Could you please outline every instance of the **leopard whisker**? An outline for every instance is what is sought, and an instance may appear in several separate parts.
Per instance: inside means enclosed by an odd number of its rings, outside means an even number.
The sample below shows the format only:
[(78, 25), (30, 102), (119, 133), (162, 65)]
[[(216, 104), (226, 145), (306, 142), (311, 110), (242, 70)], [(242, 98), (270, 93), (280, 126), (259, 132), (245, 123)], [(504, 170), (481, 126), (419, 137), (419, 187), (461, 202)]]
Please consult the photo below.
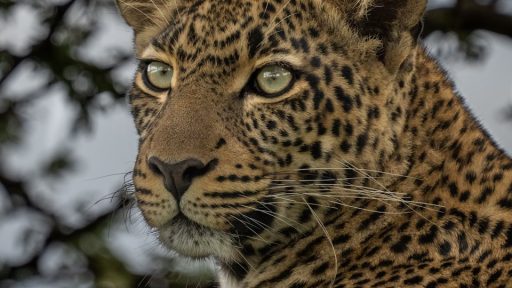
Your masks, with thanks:
[[(313, 184), (301, 185), (297, 184), (293, 185), (283, 185), (279, 184), (269, 188), (269, 189), (274, 190), (281, 190), (287, 188), (292, 188), (295, 190), (306, 191), (310, 191), (312, 188), (318, 190), (325, 190), (321, 188), (325, 188), (327, 190), (332, 190), (336, 189), (341, 193), (345, 194), (348, 192), (359, 192), (357, 193), (363, 192), (368, 193), (372, 192), (376, 194), (389, 196), (387, 197), (403, 200), (403, 196), (407, 195), (407, 194), (395, 192), (379, 190), (374, 188), (355, 185), (337, 184)], [(348, 188), (350, 187), (360, 188), (358, 189)], [(322, 192), (327, 192), (326, 190)]]
[[(390, 205), (390, 203), (385, 202), (385, 200), (389, 200), (389, 198), (383, 197), (379, 194), (373, 193), (366, 193), (365, 195), (365, 191), (359, 191), (361, 192), (345, 194), (341, 195), (337, 194), (331, 195), (322, 195), (325, 196), (352, 199), (361, 199), (376, 200), (380, 202), (387, 204), (385, 205)], [(306, 189), (302, 191), (308, 192), (312, 195), (316, 196), (320, 196), (325, 193), (324, 191), (320, 191), (321, 194), (313, 194), (311, 190), (306, 190)], [(296, 194), (302, 195), (306, 193), (299, 193), (287, 192), (280, 195), (298, 195)], [(301, 191), (300, 189), (299, 192)]]
[[(140, 9), (135, 6), (137, 5), (132, 4), (125, 0), (118, 0), (121, 2), (125, 5), (126, 5), (132, 9), (136, 10), (138, 12), (143, 15), (143, 16), (154, 24), (158, 26), (159, 28), (163, 30), (165, 28), (163, 27), (162, 27), (160, 22), (154, 20), (153, 17), (152, 17)], [(143, 7), (147, 5), (148, 4), (140, 4), (138, 5)]]
[[(284, 4), (282, 5), (276, 13), (276, 14), (271, 20), (269, 23), (275, 23), (276, 20), (290, 3), (291, 3), (291, 0), (289, 0)], [(279, 24), (276, 24), (271, 26), (264, 32), (265, 37), (266, 36), (269, 36), (267, 35), (273, 31), (273, 29)], [(261, 46), (263, 42), (258, 45)], [(280, 20), (279, 22), (281, 22)]]
[[(360, 170), (356, 167), (350, 163), (346, 161), (342, 160), (336, 160), (340, 163), (347, 166), (351, 166), (353, 169), (359, 173), (362, 173), (363, 175), (367, 175), (373, 182), (380, 186), (384, 189), (387, 190), (387, 188), (371, 176)], [(406, 203), (404, 203), (405, 206), (419, 216), (423, 218), (423, 219), (436, 226), (438, 226), (438, 225), (430, 220), (422, 214), (417, 211)]]
[[(280, 215), (275, 212), (262, 210), (260, 209), (244, 205), (242, 205), (243, 207), (256, 211), (261, 212), (270, 216), (277, 220), (282, 222), (290, 227), (296, 227), (290, 223), (286, 222), (284, 219), (288, 220), (297, 224), (300, 226), (304, 227), (304, 225), (288, 217), (281, 215)], [(270, 202), (270, 204), (273, 204), (273, 202)]]
[[(339, 191), (345, 194), (345, 191), (349, 191), (351, 192), (355, 191), (382, 194), (401, 202), (405, 202), (413, 204), (420, 204), (424, 206), (438, 207), (441, 208), (445, 206), (437, 204), (416, 201), (408, 200), (395, 196), (402, 196), (409, 195), (406, 193), (402, 193), (386, 190), (381, 190), (369, 187), (354, 185), (352, 186), (355, 187), (361, 188), (361, 190), (348, 188), (345, 188), (343, 184), (308, 184), (308, 186), (306, 187), (302, 186), (302, 188), (306, 189), (311, 186), (314, 188), (319, 187), (326, 187), (332, 190), (339, 188), (338, 192)], [(301, 188), (298, 184), (297, 187)]]
[(320, 197), (339, 198), (360, 199), (364, 199), (393, 202), (404, 203), (410, 204), (411, 206), (425, 209), (436, 212), (441, 211), (431, 207), (443, 207), (440, 205), (434, 204), (421, 202), (417, 201), (413, 201), (402, 199), (398, 199), (386, 197), (378, 197), (382, 195), (373, 193), (365, 194), (365, 190), (359, 193), (343, 194), (342, 195), (338, 194), (329, 194), (329, 192), (314, 193), (310, 191), (303, 193), (283, 193), (277, 195), (304, 195)]
[[(286, 201), (284, 202), (274, 202), (272, 203), (281, 204), (301, 204), (303, 203), (296, 200), (290, 198), (278, 196), (274, 196), (275, 198), (280, 199)], [(337, 207), (316, 203), (311, 203), (311, 205), (326, 208), (330, 209), (334, 209)]]
[(157, 5), (156, 4), (154, 1), (155, 0), (150, 0), (151, 2), (158, 11), (162, 18), (167, 24), (169, 27), (170, 25), (170, 24), (163, 12), (161, 8)]
[(136, 287), (139, 288), (144, 284), (144, 287), (142, 288), (148, 287), (149, 284), (153, 276), (154, 275), (144, 275), (138, 283)]
[(269, 4), (269, 0), (266, 0), (265, 2), (265, 6), (263, 14), (264, 16), (267, 12)]
[[(294, 222), (299, 225), (303, 226), (302, 224), (282, 215), (280, 215), (275, 212), (271, 211), (267, 211), (260, 209), (259, 209), (245, 205), (242, 205), (242, 207), (256, 211), (261, 212), (275, 218), (277, 220), (278, 220), (291, 227), (295, 227), (283, 220), (284, 219), (290, 220), (292, 222)], [(241, 196), (252, 201), (255, 201), (255, 203), (264, 205), (266, 204), (258, 200), (251, 199), (247, 196), (243, 195)], [(283, 219), (279, 219), (282, 218), (284, 218)]]
[(382, 197), (363, 196), (362, 193), (355, 194), (349, 195), (330, 195), (318, 193), (304, 192), (306, 193), (288, 193), (276, 194), (279, 195), (295, 195), (299, 196), (303, 195), (319, 197), (332, 198), (340, 198), (359, 199), (380, 200), (399, 201), (395, 199), (389, 199)]
[(125, 173), (124, 182), (120, 187), (113, 192), (110, 193), (104, 196), (93, 203), (87, 208), (89, 209), (102, 202), (108, 200), (111, 204), (116, 198), (118, 199), (122, 199), (125, 197), (129, 197), (135, 191), (135, 187), (132, 180), (130, 179), (127, 180), (127, 176), (130, 172), (129, 173)]
[[(272, 227), (271, 227), (264, 223), (258, 220), (251, 217), (247, 216), (242, 213), (240, 214), (245, 218), (255, 222), (259, 223), (260, 227), (269, 232), (272, 233)], [(265, 213), (266, 211), (260, 209), (254, 208), (244, 205), (242, 205), (242, 207)], [(275, 218), (275, 217), (269, 214), (266, 215), (268, 215)]]
[(280, 190), (288, 188), (301, 189), (316, 189), (324, 187), (332, 190), (332, 188), (340, 188), (339, 192), (344, 192), (349, 191), (347, 192), (373, 191), (373, 192), (387, 195), (392, 196), (392, 195), (403, 196), (408, 195), (404, 193), (384, 191), (372, 188), (362, 186), (354, 185), (352, 187), (358, 188), (360, 189), (347, 188), (352, 186), (339, 185), (320, 184), (314, 185), (313, 184), (303, 185), (296, 184), (294, 185), (275, 185), (267, 189), (272, 190)]
[[(235, 251), (252, 270), (254, 270), (254, 268), (248, 260), (243, 254), (240, 250), (243, 248), (241, 243), (239, 242), (241, 237), (237, 234), (230, 233), (223, 231), (219, 231), (223, 234), (228, 236), (234, 241), (238, 241), (238, 245), (234, 244), (236, 243), (231, 243), (231, 245), (238, 249), (234, 249)], [(234, 262), (238, 265), (246, 272), (248, 272), (245, 267), (235, 260)], [(222, 219), (226, 221), (232, 225), (230, 220), (223, 216), (221, 216)], [(253, 239), (257, 241), (260, 241), (260, 239), (254, 237), (246, 236), (248, 238)]]
[[(338, 196), (343, 197), (341, 196), (364, 195), (369, 195), (380, 196), (380, 198), (386, 198), (387, 195), (373, 191), (364, 190), (360, 189), (356, 189), (342, 190), (341, 193), (337, 192), (333, 192), (331, 188), (322, 189), (322, 187), (315, 187), (314, 189), (303, 187), (296, 187), (293, 191), (289, 191), (283, 192), (284, 195), (291, 194), (298, 192), (312, 193), (316, 191), (320, 195), (327, 195)], [(395, 200), (399, 200), (402, 198), (387, 197)]]
[[(181, 19), (181, 16), (177, 7), (178, 5), (177, 0), (174, 0), (175, 4), (174, 8), (170, 2), (166, 2), (163, 4), (167, 7), (169, 14), (169, 15), (175, 27), (176, 26), (178, 25), (178, 23), (175, 16), (174, 18), (173, 11), (175, 11), (179, 14), (178, 18)], [(166, 21), (168, 24), (169, 27), (170, 25), (169, 23), (166, 19)], [(161, 12), (160, 14), (162, 14)]]
[[(272, 182), (278, 182), (276, 183), (283, 182), (310, 182), (328, 182), (337, 181), (341, 182), (342, 181), (351, 180), (366, 179), (366, 177), (361, 176), (359, 177), (348, 177), (344, 178), (320, 179), (275, 179), (272, 177), (263, 177), (263, 178), (272, 180)], [(382, 176), (380, 177), (375, 177), (378, 178), (383, 178)]]
[[(271, 229), (273, 228), (264, 223), (258, 220), (248, 216), (242, 213), (237, 209), (235, 208), (240, 214), (242, 216), (246, 219), (248, 219), (248, 221), (252, 221), (253, 222), (263, 229), (268, 231), (272, 233)], [(242, 205), (243, 208), (246, 205)]]
[[(272, 36), (279, 32), (279, 30), (275, 31), (273, 30), (280, 24), (287, 19), (298, 14), (299, 13), (293, 13), (288, 15), (276, 23), (272, 24), (274, 25), (268, 28), (266, 32), (266, 35), (265, 35), (267, 38)], [(268, 33), (273, 32), (272, 34), (268, 34)]]
[[(243, 255), (241, 251), (238, 250), (240, 249), (235, 249), (235, 250), (240, 257), (241, 257), (244, 262), (248, 264), (249, 267), (253, 270), (255, 269), (250, 263), (247, 258)], [(235, 260), (234, 263), (238, 265), (245, 273), (247, 273), (249, 272), (248, 268), (247, 268), (238, 261)]]
[[(177, 9), (175, 9), (178, 15), (179, 19), (183, 18), (182, 17), (181, 13), (178, 6), (178, 0), (174, 0), (175, 4), (175, 8)], [(176, 21), (174, 21), (175, 23), (176, 26)]]
[(408, 175), (404, 175), (377, 170), (360, 168), (340, 167), (329, 167), (323, 168), (315, 167), (311, 167), (309, 168), (302, 168), (282, 171), (269, 173), (265, 175), (274, 175), (285, 174), (283, 175), (290, 174), (294, 174), (297, 172), (323, 171), (340, 171), (358, 169), (356, 170), (374, 173), (377, 173), (385, 175), (405, 178), (422, 180), (418, 178), (413, 176)]
[[(245, 225), (247, 229), (248, 229), (253, 233), (259, 237), (257, 238), (267, 244), (272, 244), (267, 240), (266, 240), (257, 233), (256, 232), (256, 231), (250, 228), (249, 225), (255, 228), (257, 228), (257, 226), (252, 223), (248, 223), (248, 222), (241, 219), (234, 215), (231, 215), (232, 217), (238, 221), (239, 221)], [(242, 235), (242, 236), (246, 237), (243, 235)]]
[[(359, 194), (357, 195), (350, 195), (346, 197), (340, 197), (336, 195), (335, 196), (327, 195), (323, 195), (321, 196), (332, 198), (340, 198), (366, 200), (375, 200), (382, 203), (387, 206), (392, 207), (391, 203), (385, 201), (389, 201), (389, 199), (382, 197), (366, 196)], [(285, 195), (292, 195), (303, 196), (301, 195), (315, 196), (317, 197), (321, 195), (317, 194), (307, 193), (290, 193), (288, 194), (282, 194)]]
[(288, 0), (286, 3), (281, 6), (274, 17), (270, 22), (270, 23), (274, 23), (277, 18), (291, 2), (291, 0)]
[[(240, 242), (240, 236), (235, 230), (235, 233), (231, 233), (226, 231), (219, 231), (219, 232), (232, 238), (233, 241), (237, 241), (238, 243), (238, 245), (232, 244), (236, 247), (241, 249), (243, 245)], [(228, 218), (224, 216), (220, 216), (223, 220), (227, 222), (232, 228), (233, 226), (232, 222)], [(248, 236), (247, 236), (248, 238), (250, 237)]]
[(94, 181), (103, 179), (116, 176), (124, 175), (126, 178), (126, 175), (129, 175), (133, 173), (132, 171), (127, 171), (129, 172), (114, 173), (101, 176), (92, 178), (85, 179), (85, 181)]
[(312, 214), (323, 231), (325, 235), (331, 246), (334, 258), (334, 263), (335, 271), (333, 279), (332, 279), (330, 287), (332, 287), (333, 286), (335, 281), (338, 274), (338, 260), (336, 250), (333, 243), (332, 239), (329, 234), (325, 226), (309, 203), (302, 197), (303, 202), (306, 204)]
[[(365, 208), (358, 207), (353, 205), (350, 205), (346, 203), (338, 201), (328, 201), (328, 202), (346, 207), (373, 213), (388, 214), (395, 215), (408, 214), (412, 212), (395, 212), (381, 211)], [(289, 198), (276, 196), (276, 198), (281, 199), (286, 201), (288, 202), (283, 202), (281, 203), (288, 204), (299, 204), (303, 203)], [(310, 203), (310, 205), (315, 206), (322, 207), (330, 209), (336, 209), (337, 207), (320, 204), (312, 203)]]
[(407, 194), (398, 192), (386, 191), (354, 185), (353, 187), (360, 188), (358, 189), (348, 188), (341, 184), (309, 184), (306, 186), (296, 184), (298, 185), (276, 185), (268, 189), (273, 190), (280, 190), (288, 188), (294, 188), (295, 191), (315, 191), (313, 190), (321, 191), (325, 194), (334, 191), (344, 195), (349, 195), (351, 194), (346, 192), (366, 193), (370, 193), (380, 195), (385, 195), (396, 200), (401, 201), (406, 201), (410, 203), (421, 203), (427, 206), (439, 207), (442, 208), (442, 205), (430, 203), (414, 201), (404, 199), (404, 197), (398, 197), (401, 196), (406, 196)]

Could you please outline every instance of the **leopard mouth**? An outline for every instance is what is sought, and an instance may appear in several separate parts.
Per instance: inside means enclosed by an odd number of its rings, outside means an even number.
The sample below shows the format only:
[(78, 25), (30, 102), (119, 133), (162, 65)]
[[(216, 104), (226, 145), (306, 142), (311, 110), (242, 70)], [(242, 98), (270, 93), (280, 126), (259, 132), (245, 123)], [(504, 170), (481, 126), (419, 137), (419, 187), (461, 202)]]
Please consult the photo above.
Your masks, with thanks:
[(212, 229), (197, 223), (191, 220), (181, 213), (166, 224), (158, 229), (160, 242), (167, 248), (176, 252), (181, 255), (195, 259), (201, 259), (213, 256), (213, 257), (224, 260), (229, 260), (233, 259), (235, 254), (234, 238), (224, 232)]

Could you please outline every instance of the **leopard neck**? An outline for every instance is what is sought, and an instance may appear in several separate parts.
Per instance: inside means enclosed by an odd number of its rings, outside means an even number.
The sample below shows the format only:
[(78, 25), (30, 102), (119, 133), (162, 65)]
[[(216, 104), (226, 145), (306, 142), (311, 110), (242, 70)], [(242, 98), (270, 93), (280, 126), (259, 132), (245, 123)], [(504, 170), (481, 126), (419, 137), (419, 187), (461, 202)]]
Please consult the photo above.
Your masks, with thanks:
[[(410, 195), (414, 201), (438, 205), (424, 209), (406, 205), (394, 210), (381, 201), (354, 200), (349, 206), (362, 209), (341, 208), (323, 221), (324, 229), (319, 226), (297, 238), (258, 247), (261, 241), (256, 240), (245, 246), (240, 253), (245, 256), (238, 262), (220, 264), (228, 282), (243, 281), (244, 277), (286, 247), (299, 246), (309, 238), (315, 238), (326, 234), (331, 235), (333, 247), (338, 251), (374, 251), (373, 261), (389, 259), (389, 250), (377, 249), (382, 241), (395, 242), (391, 248), (396, 263), (409, 263), (411, 258), (420, 261), (453, 257), (459, 258), (466, 257), (475, 261), (490, 253), (501, 253), (500, 247), (512, 247), (512, 176), (512, 160), (493, 142), (466, 108), (439, 65), (420, 49), (415, 70), (409, 82), (404, 84), (409, 96), (400, 143), (409, 143), (397, 150), (401, 157), (393, 157), (410, 163), (404, 168), (392, 161), (389, 167), (383, 167), (385, 171), (393, 172), (397, 166), (406, 170), (398, 180), (394, 172), (389, 179), (379, 178), (379, 182), (392, 184), (386, 185), (387, 190)], [(341, 254), (341, 258), (348, 262), (352, 256)], [(325, 211), (320, 208), (316, 214), (323, 215)], [(420, 245), (413, 248), (413, 241)], [(414, 207), (414, 213), (406, 210)], [(330, 251), (330, 246), (326, 246), (326, 251)]]
[(411, 163), (408, 175), (413, 177), (401, 183), (401, 191), (415, 195), (423, 201), (440, 203), (448, 208), (476, 209), (477, 206), (489, 211), (501, 211), (502, 214), (512, 216), (512, 161), (494, 142), (470, 113), (460, 97), (456, 94), (454, 86), (437, 63), (422, 50), (418, 55), (416, 71), (410, 83), (411, 95), (406, 127), (413, 139)]

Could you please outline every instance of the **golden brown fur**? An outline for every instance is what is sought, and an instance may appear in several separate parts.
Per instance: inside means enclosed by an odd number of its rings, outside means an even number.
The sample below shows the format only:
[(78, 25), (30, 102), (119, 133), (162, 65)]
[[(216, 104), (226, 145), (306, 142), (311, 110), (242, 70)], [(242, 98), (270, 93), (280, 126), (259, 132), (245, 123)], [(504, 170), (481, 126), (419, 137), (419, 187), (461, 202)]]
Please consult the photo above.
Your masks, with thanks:
[[(158, 231), (163, 244), (180, 253), (195, 258), (214, 256), (222, 270), (224, 287), (419, 287), (508, 287), (512, 271), (512, 161), (479, 126), (467, 110), (445, 74), (417, 41), (427, 1), (397, 0), (351, 1), (345, 0), (241, 0), (209, 1), (119, 0), (120, 11), (134, 29), (136, 52), (142, 62), (129, 95), (140, 140), (134, 175), (138, 204), (147, 222)], [(252, 88), (254, 76), (263, 66), (276, 63), (294, 70), (294, 85), (282, 94), (268, 98)], [(151, 162), (155, 159), (172, 167), (191, 159), (209, 169), (193, 174), (193, 180), (182, 195), (165, 185), (166, 175)], [(151, 89), (144, 80), (144, 62), (159, 61), (175, 69), (171, 87), (164, 91)]]

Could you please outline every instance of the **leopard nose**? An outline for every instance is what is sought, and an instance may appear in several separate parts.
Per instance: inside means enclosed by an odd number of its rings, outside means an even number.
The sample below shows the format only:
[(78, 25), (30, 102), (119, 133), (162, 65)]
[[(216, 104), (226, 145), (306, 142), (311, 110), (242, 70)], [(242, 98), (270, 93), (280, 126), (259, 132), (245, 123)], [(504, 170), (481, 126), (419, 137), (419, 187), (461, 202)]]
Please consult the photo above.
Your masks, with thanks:
[(199, 159), (189, 159), (172, 164), (163, 161), (156, 157), (152, 157), (147, 161), (150, 168), (155, 174), (160, 175), (163, 179), (165, 188), (173, 195), (178, 202), (186, 191), (190, 186), (194, 178), (205, 174), (207, 170), (204, 164)]

